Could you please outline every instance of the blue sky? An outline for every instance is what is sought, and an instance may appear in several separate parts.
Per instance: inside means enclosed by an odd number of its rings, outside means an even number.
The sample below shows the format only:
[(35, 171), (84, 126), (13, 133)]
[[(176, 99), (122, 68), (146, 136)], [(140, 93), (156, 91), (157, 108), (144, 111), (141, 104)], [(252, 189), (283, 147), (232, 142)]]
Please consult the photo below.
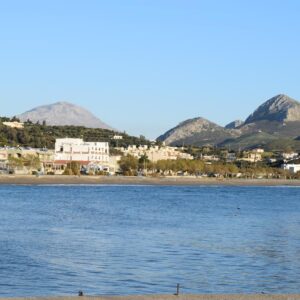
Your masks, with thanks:
[(279, 93), (285, 93), (300, 101), (299, 75), (300, 65), (300, 1), (261, 1), (141, 0), (83, 0), (52, 0), (46, 1), (0, 0), (0, 115), (15, 115), (37, 106), (63, 100), (84, 106), (111, 126), (135, 135), (143, 134), (150, 138), (154, 138), (187, 118), (201, 116), (222, 125), (239, 118), (243, 119), (265, 100)]

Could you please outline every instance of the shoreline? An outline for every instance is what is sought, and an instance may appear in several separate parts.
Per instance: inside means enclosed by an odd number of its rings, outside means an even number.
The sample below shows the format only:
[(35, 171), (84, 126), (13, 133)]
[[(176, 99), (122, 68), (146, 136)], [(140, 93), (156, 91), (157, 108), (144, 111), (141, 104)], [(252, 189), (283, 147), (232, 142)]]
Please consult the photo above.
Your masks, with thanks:
[(173, 299), (180, 300), (300, 300), (300, 294), (188, 294), (172, 295), (165, 294), (161, 295), (139, 295), (117, 296), (82, 296), (78, 297), (74, 296), (64, 296), (42, 297), (36, 297), (12, 298), (6, 297), (0, 298), (0, 300), (24, 300), (28, 299), (37, 300), (73, 300), (77, 299), (86, 300), (175, 300)]
[(77, 185), (144, 185), (171, 186), (300, 186), (300, 180), (294, 179), (231, 179), (209, 178), (181, 177), (166, 177), (160, 178), (142, 177), (108, 176), (79, 176), (57, 175), (44, 175), (37, 177), (33, 175), (0, 175), (0, 185)]

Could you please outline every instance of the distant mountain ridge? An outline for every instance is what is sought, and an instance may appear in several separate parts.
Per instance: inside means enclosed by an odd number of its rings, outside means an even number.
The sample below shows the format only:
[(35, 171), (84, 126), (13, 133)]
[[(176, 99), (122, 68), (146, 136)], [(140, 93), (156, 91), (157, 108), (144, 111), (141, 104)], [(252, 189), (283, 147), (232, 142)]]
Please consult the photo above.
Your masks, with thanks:
[(237, 120), (230, 123), (224, 127), (218, 125), (203, 118), (198, 118), (190, 119), (180, 123), (175, 127), (158, 137), (158, 140), (164, 142), (169, 145), (193, 145), (200, 146), (208, 144), (214, 146), (229, 146), (237, 148), (247, 148), (257, 146), (270, 146), (276, 143), (276, 147), (283, 146), (282, 143), (296, 144), (300, 151), (300, 141), (298, 144), (300, 133), (300, 103), (286, 95), (280, 94), (268, 100), (258, 107), (245, 121)]
[(113, 128), (102, 121), (90, 112), (87, 110), (79, 106), (65, 101), (61, 101), (53, 104), (45, 105), (37, 107), (31, 110), (21, 114), (17, 116), (21, 121), (27, 121), (28, 119), (34, 122), (38, 122), (42, 123), (44, 120), (49, 125), (54, 125), (61, 126), (66, 125), (83, 126), (89, 128), (97, 128), (108, 129), (112, 130)]

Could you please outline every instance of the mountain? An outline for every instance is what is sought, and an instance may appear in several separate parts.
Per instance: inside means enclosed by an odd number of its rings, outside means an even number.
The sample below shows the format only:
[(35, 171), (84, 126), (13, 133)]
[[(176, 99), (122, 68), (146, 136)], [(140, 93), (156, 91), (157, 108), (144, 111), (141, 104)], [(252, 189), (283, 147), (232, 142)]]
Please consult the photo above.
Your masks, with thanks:
[(171, 129), (164, 134), (160, 136), (157, 140), (162, 141), (169, 145), (197, 145), (199, 146), (208, 144), (213, 145), (222, 141), (227, 138), (230, 138), (234, 136), (230, 130), (227, 130), (220, 126), (203, 118), (199, 117), (197, 118), (189, 119), (185, 121), (180, 123), (175, 127)]
[(242, 131), (242, 134), (246, 134), (258, 132), (263, 132), (279, 137), (287, 137), (294, 138), (299, 135), (300, 123), (300, 103), (286, 95), (280, 94), (268, 100), (261, 105), (248, 117), (243, 125), (238, 128)]
[(280, 94), (270, 99), (261, 105), (246, 119), (245, 124), (254, 123), (258, 121), (270, 121), (283, 122), (300, 121), (300, 103), (284, 94)]
[(87, 110), (81, 107), (68, 102), (58, 102), (56, 103), (37, 107), (31, 110), (21, 114), (17, 116), (23, 122), (28, 120), (28, 119), (35, 123), (39, 121), (41, 123), (45, 120), (47, 125), (65, 125), (84, 126), (88, 128), (93, 128), (112, 129), (111, 127), (103, 122)]
[(244, 121), (240, 120), (236, 120), (230, 123), (225, 126), (226, 129), (235, 129), (243, 125), (244, 123)]
[(300, 103), (286, 95), (280, 94), (268, 100), (261, 105), (247, 118), (245, 122), (239, 120), (234, 121), (223, 127), (202, 118), (191, 119), (183, 122), (178, 125), (159, 137), (158, 140), (162, 141), (170, 145), (191, 145), (200, 146), (206, 144), (222, 147), (228, 147), (234, 149), (243, 149), (260, 146), (269, 149), (284, 149), (285, 145), (292, 146), (300, 150), (299, 135), (300, 137)]

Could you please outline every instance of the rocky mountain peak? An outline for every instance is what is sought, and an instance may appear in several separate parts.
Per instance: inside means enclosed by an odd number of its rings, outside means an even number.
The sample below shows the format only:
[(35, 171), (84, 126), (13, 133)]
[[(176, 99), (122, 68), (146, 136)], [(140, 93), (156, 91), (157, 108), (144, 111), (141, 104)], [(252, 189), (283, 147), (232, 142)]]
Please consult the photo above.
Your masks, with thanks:
[(158, 140), (163, 141), (167, 144), (172, 145), (180, 144), (182, 140), (189, 143), (193, 140), (196, 135), (197, 139), (201, 139), (205, 142), (210, 143), (212, 139), (218, 139), (224, 136), (224, 129), (220, 126), (201, 117), (196, 118), (189, 119), (180, 123), (175, 127), (171, 129), (159, 137), (158, 136)]
[(287, 121), (300, 121), (300, 103), (286, 95), (280, 94), (268, 100), (260, 106), (246, 119), (245, 124), (251, 123), (263, 120), (270, 121), (284, 122)]
[(44, 120), (49, 125), (56, 125), (61, 126), (66, 125), (83, 126), (91, 128), (95, 128), (112, 129), (111, 127), (103, 122), (89, 111), (79, 106), (66, 101), (60, 101), (52, 104), (40, 106), (30, 110), (17, 116), (21, 121), (27, 121), (28, 119), (34, 122), (39, 121), (41, 124)]

